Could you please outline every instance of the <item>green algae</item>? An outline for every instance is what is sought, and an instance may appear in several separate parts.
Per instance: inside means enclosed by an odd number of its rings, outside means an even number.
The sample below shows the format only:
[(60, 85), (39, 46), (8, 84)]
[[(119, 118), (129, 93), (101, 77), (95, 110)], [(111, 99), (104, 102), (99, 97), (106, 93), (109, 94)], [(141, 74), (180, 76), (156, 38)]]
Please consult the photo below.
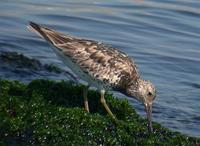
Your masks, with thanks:
[(200, 139), (187, 136), (177, 132), (174, 132), (164, 127), (157, 123), (153, 122), (154, 133), (148, 133), (146, 126), (146, 120), (140, 117), (129, 103), (127, 100), (122, 100), (114, 98), (111, 94), (106, 94), (106, 100), (118, 120), (114, 120), (110, 117), (107, 114), (100, 102), (100, 96), (98, 92), (94, 90), (90, 90), (88, 96), (89, 104), (91, 113), (85, 112), (83, 108), (83, 97), (82, 95), (84, 86), (65, 81), (57, 82), (46, 80), (34, 80), (28, 84), (24, 84), (17, 81), (12, 81), (0, 80), (0, 145), (79, 145), (110, 145), (131, 145), (129, 146), (138, 145), (146, 146), (153, 145), (177, 145), (194, 146), (200, 144)]

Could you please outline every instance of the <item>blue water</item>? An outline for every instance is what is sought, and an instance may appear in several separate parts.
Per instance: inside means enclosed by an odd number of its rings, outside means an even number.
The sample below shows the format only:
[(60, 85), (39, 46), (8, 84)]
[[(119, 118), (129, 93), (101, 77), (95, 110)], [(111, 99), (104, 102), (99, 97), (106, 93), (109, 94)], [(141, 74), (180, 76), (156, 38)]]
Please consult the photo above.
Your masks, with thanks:
[[(27, 56), (37, 59), (44, 63), (53, 63), (64, 69), (69, 70), (57, 57), (46, 42), (25, 28), (29, 20), (45, 25), (64, 33), (95, 40), (110, 44), (118, 48), (128, 54), (138, 64), (140, 72), (144, 78), (150, 80), (155, 84), (158, 91), (158, 97), (155, 102), (153, 110), (153, 120), (158, 122), (171, 129), (185, 133), (185, 134), (200, 137), (200, 47), (200, 1), (196, 0), (102, 0), (87, 0), (83, 1), (79, 0), (33, 0), (0, 0), (0, 51), (13, 51), (22, 53)], [(26, 81), (30, 80), (34, 77), (60, 79), (65, 77), (50, 75), (44, 72), (41, 74), (33, 73), (29, 76), (22, 75), (18, 73), (8, 73), (0, 71), (0, 76), (4, 78)], [(129, 100), (137, 109), (141, 115), (145, 116), (143, 106), (135, 100)]]

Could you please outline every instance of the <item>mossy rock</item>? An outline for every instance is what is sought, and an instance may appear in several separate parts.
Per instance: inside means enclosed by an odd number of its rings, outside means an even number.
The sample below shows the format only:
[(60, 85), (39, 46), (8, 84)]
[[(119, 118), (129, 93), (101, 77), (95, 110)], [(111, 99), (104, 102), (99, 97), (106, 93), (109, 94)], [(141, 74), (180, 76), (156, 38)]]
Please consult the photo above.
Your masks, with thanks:
[(190, 146), (200, 145), (200, 139), (186, 136), (177, 132), (173, 132), (157, 123), (153, 123), (154, 133), (148, 133), (146, 120), (140, 117), (126, 100), (115, 99), (111, 94), (106, 94), (106, 100), (118, 120), (113, 120), (106, 112), (100, 103), (99, 92), (90, 89), (88, 96), (90, 110), (90, 114), (86, 112), (83, 107), (83, 90), (84, 86), (65, 81), (57, 82), (46, 80), (35, 80), (27, 85), (16, 81), (12, 81), (0, 80), (0, 145), (70, 145), (78, 146), (91, 145), (103, 145), (107, 146), (114, 145), (128, 145), (132, 146), (136, 145), (141, 146), (158, 145), (170, 146), (172, 145), (183, 146), (181, 145)]
[(15, 52), (0, 52), (0, 62), (3, 63), (7, 64), (11, 66), (15, 66), (17, 68), (28, 68), (28, 69), (37, 71), (38, 70), (42, 71), (43, 70), (45, 71), (59, 73), (64, 72), (63, 70), (52, 64), (42, 64), (39, 60), (35, 59), (32, 59), (26, 56), (25, 56), (22, 54)]

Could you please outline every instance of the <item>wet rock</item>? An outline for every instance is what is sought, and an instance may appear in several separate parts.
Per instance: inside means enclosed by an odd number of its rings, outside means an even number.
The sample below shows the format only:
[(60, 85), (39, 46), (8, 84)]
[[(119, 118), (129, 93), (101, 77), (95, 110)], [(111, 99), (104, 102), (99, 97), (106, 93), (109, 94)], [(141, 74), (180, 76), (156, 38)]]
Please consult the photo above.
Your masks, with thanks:
[[(14, 80), (29, 81), (33, 80), (31, 79), (42, 78), (47, 78), (57, 80), (63, 79), (67, 79), (75, 81), (77, 81), (77, 78), (70, 72), (60, 68), (52, 64), (42, 64), (39, 60), (30, 58), (20, 53), (14, 52), (0, 52), (0, 77)], [(59, 73), (59, 77), (58, 75)]]
[(64, 71), (54, 65), (52, 64), (48, 65), (50, 64), (45, 64), (43, 65), (39, 60), (28, 58), (30, 57), (27, 57), (20, 53), (14, 52), (3, 52), (0, 54), (0, 58), (1, 62), (3, 62), (12, 66), (16, 68), (27, 68), (33, 70), (45, 70), (51, 72), (60, 73)]

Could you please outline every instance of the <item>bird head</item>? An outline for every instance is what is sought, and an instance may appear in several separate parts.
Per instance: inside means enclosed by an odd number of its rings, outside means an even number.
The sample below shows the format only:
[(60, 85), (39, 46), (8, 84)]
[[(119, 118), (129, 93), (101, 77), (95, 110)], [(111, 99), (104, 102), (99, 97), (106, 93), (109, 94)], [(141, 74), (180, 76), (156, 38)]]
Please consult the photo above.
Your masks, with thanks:
[(130, 97), (134, 97), (138, 100), (144, 104), (147, 115), (148, 125), (148, 129), (151, 133), (153, 131), (152, 126), (152, 119), (151, 121), (152, 113), (152, 105), (154, 100), (156, 96), (156, 92), (155, 88), (151, 82), (149, 81), (144, 80), (140, 79), (137, 82), (137, 83), (130, 84), (128, 87), (126, 91), (127, 95), (132, 96)]

